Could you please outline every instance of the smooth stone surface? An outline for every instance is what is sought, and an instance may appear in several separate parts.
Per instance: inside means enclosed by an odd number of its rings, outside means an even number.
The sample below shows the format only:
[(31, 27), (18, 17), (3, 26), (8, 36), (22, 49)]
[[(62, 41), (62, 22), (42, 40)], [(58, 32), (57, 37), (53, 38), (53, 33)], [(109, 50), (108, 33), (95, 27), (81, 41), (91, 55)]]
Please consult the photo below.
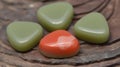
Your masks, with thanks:
[(55, 58), (64, 58), (73, 56), (77, 54), (79, 50), (80, 46), (79, 42), (73, 35), (68, 32), (64, 30), (55, 30), (57, 31), (52, 31), (54, 32), (50, 33), (43, 38), (41, 40), (39, 44), (39, 48), (41, 53), (46, 56), (48, 57)]
[(107, 22), (105, 18), (102, 14), (95, 12), (91, 13), (88, 14), (78, 21), (77, 22), (74, 26), (74, 32), (76, 36), (80, 39), (84, 40), (88, 42), (95, 43), (102, 43), (106, 42), (109, 38), (109, 28)]
[(40, 23), (46, 30), (51, 31), (62, 29), (67, 29), (70, 24), (72, 21), (72, 20), (74, 13), (72, 5), (66, 2), (58, 2), (54, 3), (47, 5), (44, 6), (39, 8), (37, 12), (37, 16)]
[(7, 29), (7, 33), (8, 39), (11, 45), (15, 50), (23, 52), (27, 51), (31, 49), (36, 45), (37, 45), (37, 44), (42, 36), (43, 34), (43, 30), (41, 26), (39, 24), (31, 22), (25, 21), (14, 21), (16, 22), (12, 22), (12, 23), (8, 25)]

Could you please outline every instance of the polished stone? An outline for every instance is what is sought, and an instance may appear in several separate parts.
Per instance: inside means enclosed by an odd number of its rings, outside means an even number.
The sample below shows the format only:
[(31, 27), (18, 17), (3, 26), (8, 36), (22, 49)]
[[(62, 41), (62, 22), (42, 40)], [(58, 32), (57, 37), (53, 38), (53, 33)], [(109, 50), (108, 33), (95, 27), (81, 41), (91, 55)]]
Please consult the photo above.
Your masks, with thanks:
[(70, 57), (76, 55), (78, 53), (80, 45), (78, 40), (71, 34), (67, 31), (63, 30), (58, 30), (54, 31), (50, 33), (41, 39), (40, 44), (39, 42), (39, 46), (40, 52), (44, 55), (48, 57), (55, 58), (61, 58)]
[(43, 30), (41, 26), (38, 24), (33, 22), (23, 21), (14, 21), (16, 22), (12, 22), (12, 23), (8, 25), (7, 29), (7, 33), (8, 39), (11, 45), (15, 50), (23, 52), (27, 51), (31, 49), (36, 45), (37, 45), (37, 44), (41, 38), (43, 34)]
[(102, 43), (106, 42), (109, 38), (109, 29), (108, 24), (104, 16), (101, 14), (97, 12), (94, 12), (90, 13), (84, 16), (82, 19), (78, 20), (74, 26), (74, 32), (77, 37), (82, 40), (93, 43)]
[(66, 2), (55, 2), (57, 3), (52, 3), (39, 8), (37, 12), (37, 16), (40, 23), (46, 30), (51, 31), (62, 29), (67, 29), (72, 21), (72, 20), (74, 13), (72, 5)]

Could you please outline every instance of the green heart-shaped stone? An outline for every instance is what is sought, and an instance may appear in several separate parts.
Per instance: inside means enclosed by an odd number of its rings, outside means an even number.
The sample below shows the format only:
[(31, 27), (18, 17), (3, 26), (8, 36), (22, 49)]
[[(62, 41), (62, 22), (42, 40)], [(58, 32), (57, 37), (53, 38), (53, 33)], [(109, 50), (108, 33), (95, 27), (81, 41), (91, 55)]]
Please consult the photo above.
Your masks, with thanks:
[(8, 25), (7, 29), (7, 33), (8, 39), (12, 47), (18, 51), (24, 52), (29, 50), (33, 48), (39, 41), (42, 36), (43, 32), (43, 30), (41, 26), (39, 24), (31, 22), (23, 21), (16, 21)]
[(107, 41), (109, 37), (109, 28), (107, 22), (105, 18), (102, 14), (95, 12), (88, 14), (78, 21), (77, 22), (74, 26), (74, 31), (76, 36), (80, 39), (93, 43), (103, 43)]
[(72, 5), (66, 2), (58, 2), (56, 3), (50, 4), (39, 8), (37, 14), (38, 19), (40, 23), (46, 30), (51, 31), (57, 30), (60, 29), (67, 29), (70, 24), (72, 21), (73, 16), (74, 14)]

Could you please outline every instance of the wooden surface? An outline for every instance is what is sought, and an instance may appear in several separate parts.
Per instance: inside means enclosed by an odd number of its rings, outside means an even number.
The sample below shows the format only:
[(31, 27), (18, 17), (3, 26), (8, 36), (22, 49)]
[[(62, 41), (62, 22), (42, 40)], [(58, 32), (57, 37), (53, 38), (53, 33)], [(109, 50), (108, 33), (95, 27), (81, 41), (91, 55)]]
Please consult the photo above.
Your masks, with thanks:
[[(0, 0), (0, 67), (120, 67), (120, 26), (120, 0)], [(38, 22), (36, 16), (36, 12), (38, 8), (46, 4), (53, 2), (57, 2), (58, 1), (65, 1), (69, 2), (73, 5), (75, 14), (74, 17), (73, 21), (68, 30), (69, 31), (72, 33), (74, 31), (70, 30), (72, 29), (75, 22), (83, 16), (88, 13), (96, 11), (100, 12), (105, 16), (108, 21), (109, 26), (111, 35), (110, 36), (109, 41), (103, 44), (93, 44), (85, 42), (80, 40), (81, 46), (81, 48), (79, 54), (75, 56), (70, 58), (60, 59), (55, 59), (47, 58), (40, 54), (38, 49), (37, 46), (33, 48), (34, 49), (26, 53), (24, 53), (16, 52), (10, 45), (7, 39), (6, 33), (6, 29), (7, 25), (13, 21), (18, 20), (31, 21)], [(45, 34), (49, 32), (44, 31), (45, 33)]]

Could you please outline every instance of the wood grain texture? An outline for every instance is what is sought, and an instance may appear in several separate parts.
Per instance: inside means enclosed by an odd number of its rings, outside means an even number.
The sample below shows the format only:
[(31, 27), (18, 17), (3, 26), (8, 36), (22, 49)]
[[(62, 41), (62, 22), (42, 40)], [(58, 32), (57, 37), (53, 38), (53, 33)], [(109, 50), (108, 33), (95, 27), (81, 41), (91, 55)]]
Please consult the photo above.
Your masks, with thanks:
[[(0, 67), (97, 67), (107, 67), (112, 66), (112, 67), (116, 66), (116, 67), (120, 65), (120, 29), (120, 8), (119, 10), (120, 4), (120, 0), (40, 0), (0, 0)], [(65, 1), (69, 2), (73, 5), (75, 13), (74, 17), (73, 22), (70, 26), (68, 30), (69, 31), (73, 34), (73, 32), (72, 28), (76, 21), (85, 15), (91, 12), (97, 11), (102, 13), (106, 18), (108, 21), (109, 26), (110, 28), (110, 32), (111, 34), (108, 42), (99, 45), (95, 44), (88, 43), (80, 40), (81, 46), (81, 48), (79, 54), (75, 56), (70, 58), (60, 59), (55, 59), (47, 58), (40, 54), (39, 50), (38, 50), (37, 46), (35, 47), (30, 51), (26, 53), (20, 53), (15, 51), (10, 45), (7, 39), (6, 32), (6, 28), (8, 24), (15, 20), (19, 20), (30, 21), (38, 22), (36, 16), (36, 12), (38, 8), (46, 4), (53, 2), (57, 2), (58, 1)], [(49, 33), (45, 31), (45, 34)]]

